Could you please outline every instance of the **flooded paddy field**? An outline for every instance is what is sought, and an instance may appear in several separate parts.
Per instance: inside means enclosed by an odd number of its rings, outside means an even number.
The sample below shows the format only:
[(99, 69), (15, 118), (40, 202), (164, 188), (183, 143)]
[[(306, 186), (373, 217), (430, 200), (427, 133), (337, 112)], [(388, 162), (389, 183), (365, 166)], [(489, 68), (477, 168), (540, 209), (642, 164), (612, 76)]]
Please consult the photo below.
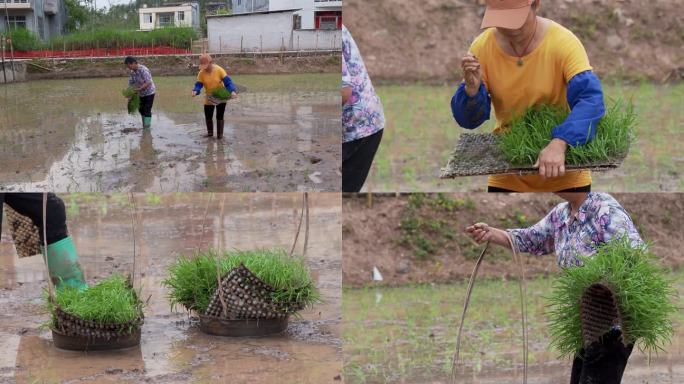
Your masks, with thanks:
[[(207, 335), (199, 331), (196, 318), (179, 308), (171, 311), (162, 282), (167, 267), (180, 254), (191, 254), (199, 248), (246, 249), (269, 247), (291, 248), (297, 227), (302, 201), (302, 194), (135, 194), (135, 205), (128, 194), (60, 194), (66, 203), (69, 231), (74, 238), (88, 282), (95, 282), (115, 272), (131, 273), (133, 269), (133, 243), (136, 247), (136, 285), (142, 286), (142, 297), (147, 300), (141, 345), (134, 349), (112, 352), (77, 352), (58, 350), (53, 345), (50, 332), (41, 326), (50, 319), (41, 299), (46, 285), (45, 268), (38, 256), (18, 260), (8, 235), (4, 234), (0, 249), (0, 383), (254, 383), (277, 382), (286, 384), (338, 382), (342, 370), (341, 321), (341, 264), (340, 197), (333, 194), (315, 194), (310, 196), (310, 236), (306, 255), (307, 263), (324, 301), (292, 318), (288, 330), (280, 335), (263, 338), (227, 338)], [(302, 253), (303, 231), (296, 252)]]
[(203, 110), (203, 97), (190, 97), (195, 80), (192, 76), (157, 77), (151, 130), (142, 131), (140, 115), (128, 115), (121, 92), (127, 85), (127, 78), (109, 78), (37, 81), (7, 85), (0, 89), (0, 177), (0, 191), (141, 191), (164, 192), (189, 191), (335, 191), (340, 189), (341, 147), (339, 137), (340, 100), (339, 91), (339, 74), (286, 74), (280, 75), (239, 75), (232, 78), (243, 90), (236, 100), (230, 100), (226, 108), (224, 141), (202, 137), (206, 132)]
[[(454, 191), (482, 191), (486, 189), (486, 177), (463, 177), (450, 180), (439, 180), (439, 169), (445, 166), (450, 154), (454, 149), (461, 133), (467, 131), (456, 124), (452, 116), (449, 102), (456, 89), (456, 84), (436, 86), (417, 83), (409, 85), (383, 85), (375, 87), (383, 103), (387, 123), (383, 138), (364, 189), (369, 192)], [(638, 118), (636, 138), (623, 165), (617, 170), (593, 173), (593, 189), (610, 192), (633, 192), (684, 191), (681, 168), (684, 164), (684, 137), (681, 133), (684, 125), (684, 84), (660, 85), (646, 82), (633, 85), (612, 84), (606, 81), (603, 85), (606, 100), (619, 99), (633, 101)], [(490, 120), (473, 132), (490, 132), (494, 126), (493, 111)]]
[[(345, 288), (343, 293), (345, 382), (353, 384), (366, 383), (449, 383), (452, 360), (467, 282), (466, 283), (409, 285), (400, 287)], [(461, 362), (457, 377), (459, 383), (489, 384), (500, 383), (521, 383), (523, 374), (522, 357), (522, 331), (520, 321), (520, 305), (517, 280), (476, 280), (465, 323), (461, 351)], [(548, 331), (544, 314), (547, 301), (543, 298), (551, 292), (552, 278), (537, 278), (528, 281), (527, 293), (529, 350), (528, 384), (569, 383), (571, 360), (558, 360), (558, 354), (549, 347)], [(675, 317), (675, 336), (665, 352), (649, 357), (635, 349), (630, 357), (622, 383), (627, 384), (660, 383), (674, 384), (684, 382), (684, 316), (680, 311)], [(679, 293), (678, 308), (684, 306), (684, 270), (671, 273)]]

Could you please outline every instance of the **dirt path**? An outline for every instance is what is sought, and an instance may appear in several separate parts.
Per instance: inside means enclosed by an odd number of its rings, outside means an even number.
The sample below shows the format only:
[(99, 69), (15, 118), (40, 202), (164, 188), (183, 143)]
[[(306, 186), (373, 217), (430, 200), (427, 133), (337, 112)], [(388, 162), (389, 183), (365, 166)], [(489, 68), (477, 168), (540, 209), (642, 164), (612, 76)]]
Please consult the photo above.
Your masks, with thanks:
[[(412, 82), (418, 80), (439, 82), (460, 80), (460, 59), (469, 46), (469, 42), (478, 34), (483, 8), (481, 0), (428, 0), (418, 3), (406, 0), (388, 0), (372, 2), (357, 0), (349, 0), (344, 3), (345, 23), (358, 43), (372, 78), (394, 82)], [(681, 17), (681, 2), (677, 0), (634, 0), (630, 1), (608, 0), (572, 0), (568, 1), (542, 1), (541, 15), (557, 21), (577, 34), (584, 44), (594, 68), (601, 77), (634, 80), (675, 81), (684, 78), (684, 51), (680, 48), (684, 42), (684, 23)]]
[[(377, 266), (384, 277), (382, 284), (393, 285), (421, 282), (449, 282), (468, 279), (481, 248), (463, 234), (464, 228), (472, 223), (483, 222), (502, 228), (525, 227), (535, 223), (561, 200), (552, 194), (503, 194), (470, 193), (466, 194), (445, 194), (443, 200), (436, 195), (374, 195), (370, 201), (367, 195), (347, 195), (343, 200), (343, 282), (349, 286), (360, 286), (370, 283), (373, 266)], [(684, 238), (679, 228), (684, 227), (684, 194), (670, 193), (612, 194), (629, 212), (644, 240), (652, 242), (652, 249), (666, 266), (679, 267), (684, 263), (684, 257), (679, 250)], [(498, 246), (490, 250), (479, 271), (479, 276), (492, 278), (517, 276), (517, 268), (508, 252)], [(554, 274), (558, 271), (553, 254), (543, 257), (524, 256), (526, 272), (529, 276)]]
[[(147, 195), (136, 195), (137, 214), (136, 219), (137, 267), (144, 297), (151, 296), (145, 315), (141, 347), (120, 352), (82, 353), (56, 350), (52, 345), (50, 333), (39, 328), (49, 317), (42, 307), (41, 292), (45, 286), (44, 269), (38, 257), (18, 260), (6, 236), (0, 244), (0, 356), (0, 383), (66, 382), (71, 383), (173, 383), (206, 382), (257, 383), (271, 382), (294, 383), (333, 383), (341, 371), (340, 310), (341, 290), (341, 246), (339, 197), (333, 194), (316, 194), (311, 196), (311, 232), (307, 260), (325, 302), (303, 312), (301, 318), (293, 318), (286, 333), (275, 337), (250, 339), (236, 339), (208, 336), (198, 330), (195, 318), (184, 312), (172, 312), (166, 299), (166, 290), (160, 285), (167, 267), (177, 255), (191, 253), (200, 246), (243, 249), (278, 246), (290, 248), (299, 218), (300, 194), (261, 195), (247, 194), (214, 195), (204, 223), (204, 216), (209, 198), (208, 194)], [(63, 195), (67, 205), (69, 228), (74, 238), (89, 281), (95, 281), (116, 272), (129, 273), (132, 268), (132, 236), (128, 195), (80, 195)], [(203, 221), (207, 230), (201, 234)]]

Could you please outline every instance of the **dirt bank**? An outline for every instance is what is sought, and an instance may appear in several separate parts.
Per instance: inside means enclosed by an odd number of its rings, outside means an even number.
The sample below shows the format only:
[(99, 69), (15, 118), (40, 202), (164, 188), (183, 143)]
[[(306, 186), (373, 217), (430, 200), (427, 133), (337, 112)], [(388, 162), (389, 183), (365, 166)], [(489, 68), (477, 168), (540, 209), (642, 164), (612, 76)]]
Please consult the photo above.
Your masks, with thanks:
[[(507, 195), (479, 193), (473, 194), (425, 195), (372, 195), (372, 201), (365, 195), (347, 195), (343, 200), (343, 283), (349, 286), (360, 286), (369, 282), (373, 266), (377, 266), (384, 277), (383, 284), (390, 285), (423, 282), (446, 282), (468, 278), (482, 246), (476, 244), (463, 234), (463, 229), (472, 223), (483, 222), (502, 228), (526, 227), (536, 222), (562, 200), (550, 194), (533, 194)], [(678, 267), (684, 264), (684, 255), (679, 251), (684, 237), (679, 229), (684, 225), (684, 194), (612, 194), (630, 214), (643, 238), (652, 243), (652, 249), (661, 259), (664, 265)], [(517, 276), (517, 269), (509, 252), (495, 246), (489, 252), (479, 271), (479, 276), (492, 278)], [(528, 276), (553, 274), (558, 271), (553, 254), (543, 257), (524, 256)]]
[[(462, 78), (458, 72), (460, 58), (479, 31), (480, 20), (484, 10), (480, 0), (428, 0), (418, 3), (407, 0), (390, 0), (378, 1), (346, 0), (344, 6), (345, 22), (359, 45), (373, 79), (407, 82), (418, 80), (444, 82)], [(681, 48), (684, 43), (684, 20), (682, 16), (680, 0), (578, 0), (548, 1), (542, 0), (541, 14), (566, 26), (580, 37), (598, 74), (604, 78), (617, 78), (631, 80), (647, 79), (657, 81), (681, 80), (684, 75), (684, 52)]]
[[(228, 70), (230, 74), (271, 74), (294, 73), (339, 73), (341, 64), (339, 53), (299, 56), (288, 55), (282, 56), (265, 55), (259, 56), (230, 55), (214, 56), (216, 63)], [(28, 66), (28, 80), (106, 77), (118, 77), (127, 76), (127, 72), (122, 62), (122, 58), (100, 58), (98, 59), (40, 59), (32, 60)], [(198, 71), (198, 64), (196, 55), (180, 55), (176, 56), (152, 56), (140, 58), (140, 62), (148, 67), (155, 76), (196, 75)]]

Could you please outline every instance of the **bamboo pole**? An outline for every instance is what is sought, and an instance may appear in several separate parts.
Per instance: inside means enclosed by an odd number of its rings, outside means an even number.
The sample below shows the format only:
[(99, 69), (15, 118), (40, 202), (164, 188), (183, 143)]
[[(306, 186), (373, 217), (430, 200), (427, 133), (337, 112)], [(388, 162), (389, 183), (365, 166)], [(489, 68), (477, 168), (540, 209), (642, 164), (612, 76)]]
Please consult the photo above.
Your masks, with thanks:
[(5, 39), (4, 35), (1, 35), (2, 40), (0, 43), (0, 49), (2, 52), (1, 57), (2, 55), (1, 62), (2, 60), (3, 75), (5, 85), (7, 82), (6, 70), (5, 65)]

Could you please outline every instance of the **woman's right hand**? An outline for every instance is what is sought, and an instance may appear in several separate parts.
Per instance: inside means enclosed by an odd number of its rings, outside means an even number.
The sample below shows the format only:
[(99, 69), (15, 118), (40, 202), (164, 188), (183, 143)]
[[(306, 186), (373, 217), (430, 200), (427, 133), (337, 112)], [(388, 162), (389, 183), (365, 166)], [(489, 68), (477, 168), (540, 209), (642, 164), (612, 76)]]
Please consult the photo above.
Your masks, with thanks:
[(193, 89), (192, 93), (192, 97), (195, 97), (197, 94)]
[(479, 90), (481, 82), (481, 67), (477, 57), (470, 52), (469, 52), (462, 58), (461, 65), (464, 74), (465, 88), (466, 93), (471, 97), (475, 96)]
[(484, 223), (476, 223), (466, 228), (466, 234), (472, 238), (476, 243), (481, 244), (492, 240), (493, 233), (491, 229), (488, 224)]

